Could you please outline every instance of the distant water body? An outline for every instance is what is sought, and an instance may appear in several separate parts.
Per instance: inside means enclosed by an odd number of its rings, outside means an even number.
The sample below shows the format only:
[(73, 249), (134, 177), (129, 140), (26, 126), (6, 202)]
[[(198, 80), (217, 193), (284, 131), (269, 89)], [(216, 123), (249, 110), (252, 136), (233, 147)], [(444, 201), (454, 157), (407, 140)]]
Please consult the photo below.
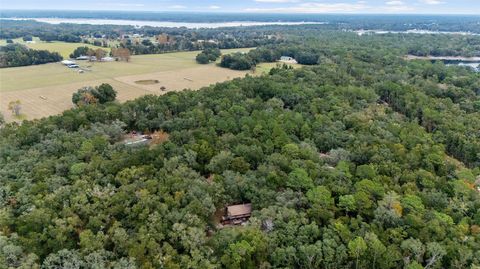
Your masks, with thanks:
[(193, 22), (181, 22), (159, 21), (126, 20), (108, 19), (84, 19), (80, 18), (76, 19), (70, 18), (7, 18), (11, 20), (35, 20), (35, 21), (53, 24), (67, 23), (78, 24), (105, 25), (128, 25), (138, 27), (148, 26), (155, 27), (184, 27), (193, 29), (198, 28), (215, 28), (226, 27), (249, 26), (276, 25), (292, 25), (315, 24), (328, 24), (325, 22), (302, 22), (274, 21), (263, 22), (257, 21), (242, 21), (220, 22), (203, 22), (199, 23)]
[(361, 30), (353, 31), (359, 35), (359, 36), (371, 34), (445, 34), (464, 35), (473, 35), (477, 36), (480, 35), (480, 34), (476, 33), (469, 32), (465, 32), (439, 31), (422, 30), (418, 29), (410, 29), (412, 30), (401, 31), (397, 31), (377, 30)]

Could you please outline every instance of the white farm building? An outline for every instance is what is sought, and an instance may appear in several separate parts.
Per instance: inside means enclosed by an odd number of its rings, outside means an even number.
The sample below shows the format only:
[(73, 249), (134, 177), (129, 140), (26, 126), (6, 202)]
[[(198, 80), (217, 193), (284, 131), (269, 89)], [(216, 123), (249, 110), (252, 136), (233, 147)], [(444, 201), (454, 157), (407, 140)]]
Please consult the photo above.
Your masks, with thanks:
[(68, 60), (64, 60), (60, 62), (62, 63), (62, 64), (67, 66), (71, 65), (75, 65), (77, 63), (74, 61)]

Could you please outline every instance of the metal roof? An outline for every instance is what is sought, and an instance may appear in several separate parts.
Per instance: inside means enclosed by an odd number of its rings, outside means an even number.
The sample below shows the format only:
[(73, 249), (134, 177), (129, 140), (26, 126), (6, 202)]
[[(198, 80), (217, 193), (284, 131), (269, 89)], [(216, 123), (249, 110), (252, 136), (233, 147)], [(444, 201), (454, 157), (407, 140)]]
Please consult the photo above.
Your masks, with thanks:
[(227, 212), (228, 216), (235, 216), (239, 215), (250, 214), (252, 210), (251, 202), (247, 204), (243, 204), (228, 206), (227, 208)]

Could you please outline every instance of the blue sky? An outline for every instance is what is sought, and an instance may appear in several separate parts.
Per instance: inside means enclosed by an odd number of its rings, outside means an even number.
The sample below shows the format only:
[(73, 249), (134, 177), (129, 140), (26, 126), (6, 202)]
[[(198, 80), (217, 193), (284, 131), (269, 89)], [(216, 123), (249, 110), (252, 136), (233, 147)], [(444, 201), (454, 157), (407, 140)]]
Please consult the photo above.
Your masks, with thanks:
[(83, 10), (132, 10), (159, 11), (212, 12), (240, 12), (281, 13), (386, 13), (441, 14), (480, 14), (480, 0), (342, 0), (338, 1), (328, 0), (242, 0), (238, 1), (230, 0), (137, 0), (82, 0), (78, 1), (54, 0), (0, 0), (0, 6), (4, 9), (60, 9)]

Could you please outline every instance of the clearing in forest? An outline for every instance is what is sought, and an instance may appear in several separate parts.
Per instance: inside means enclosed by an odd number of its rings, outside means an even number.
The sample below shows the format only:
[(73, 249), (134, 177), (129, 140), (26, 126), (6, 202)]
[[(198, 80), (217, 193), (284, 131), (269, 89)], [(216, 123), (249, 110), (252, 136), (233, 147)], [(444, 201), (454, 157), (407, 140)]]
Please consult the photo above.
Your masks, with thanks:
[[(76, 61), (85, 72), (81, 73), (76, 69), (68, 68), (59, 63), (53, 63), (41, 65), (0, 69), (0, 110), (8, 121), (16, 120), (8, 109), (9, 101), (21, 100), (21, 112), (26, 119), (34, 119), (57, 114), (73, 107), (71, 100), (72, 94), (80, 88), (86, 86), (96, 86), (102, 83), (109, 83), (118, 91), (117, 100), (122, 101), (131, 100), (146, 94), (161, 94), (171, 91), (178, 91), (184, 89), (198, 89), (211, 84), (228, 80), (238, 77), (242, 77), (250, 71), (237, 71), (219, 67), (214, 64), (201, 65), (196, 63), (195, 58), (199, 51), (132, 56), (130, 62), (98, 62)], [(234, 51), (246, 51), (250, 49), (235, 49), (233, 50), (224, 50), (223, 53), (230, 53)], [(158, 80), (158, 83), (134, 83), (141, 81)]]

